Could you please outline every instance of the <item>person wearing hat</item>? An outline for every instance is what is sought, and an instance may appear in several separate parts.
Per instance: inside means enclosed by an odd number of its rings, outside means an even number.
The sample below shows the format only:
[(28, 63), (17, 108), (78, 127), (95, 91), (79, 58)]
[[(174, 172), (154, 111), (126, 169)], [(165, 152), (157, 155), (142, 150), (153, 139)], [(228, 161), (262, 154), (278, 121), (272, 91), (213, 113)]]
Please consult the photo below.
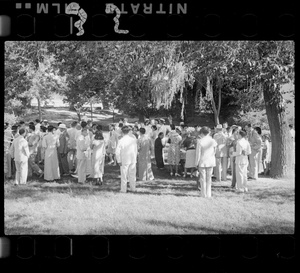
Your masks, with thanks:
[(67, 128), (65, 124), (61, 123), (58, 127), (61, 133), (60, 132), (59, 139), (59, 147), (57, 148), (58, 154), (58, 159), (60, 171), (60, 175), (63, 176), (69, 175), (69, 166), (67, 158), (68, 150), (68, 141)]
[(54, 127), (51, 125), (49, 125), (47, 131), (48, 129), (48, 133), (43, 137), (42, 143), (42, 147), (45, 149), (44, 168), (44, 178), (47, 182), (51, 182), (55, 180), (59, 180), (60, 178), (59, 165), (58, 161), (57, 148), (60, 144), (59, 139), (54, 135), (53, 130)]
[(159, 121), (159, 125), (158, 134), (161, 133), (163, 133), (164, 137), (167, 135), (167, 128), (165, 124), (165, 120), (162, 118), (160, 118)]
[(222, 125), (218, 124), (216, 128), (216, 132), (217, 131), (214, 135), (213, 139), (217, 142), (216, 157), (216, 164), (215, 171), (216, 179), (218, 182), (227, 180), (227, 172), (228, 162), (227, 164), (228, 155), (227, 136), (224, 134)]

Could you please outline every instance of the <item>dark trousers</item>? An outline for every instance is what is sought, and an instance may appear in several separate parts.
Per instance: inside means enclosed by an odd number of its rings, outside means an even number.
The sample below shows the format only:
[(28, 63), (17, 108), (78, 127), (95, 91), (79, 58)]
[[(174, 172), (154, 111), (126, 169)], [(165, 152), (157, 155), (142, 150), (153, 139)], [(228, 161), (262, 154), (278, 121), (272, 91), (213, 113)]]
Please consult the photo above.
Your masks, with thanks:
[(232, 161), (233, 163), (231, 167), (232, 169), (232, 185), (230, 186), (235, 187), (236, 187), (236, 169), (235, 158), (234, 156)]

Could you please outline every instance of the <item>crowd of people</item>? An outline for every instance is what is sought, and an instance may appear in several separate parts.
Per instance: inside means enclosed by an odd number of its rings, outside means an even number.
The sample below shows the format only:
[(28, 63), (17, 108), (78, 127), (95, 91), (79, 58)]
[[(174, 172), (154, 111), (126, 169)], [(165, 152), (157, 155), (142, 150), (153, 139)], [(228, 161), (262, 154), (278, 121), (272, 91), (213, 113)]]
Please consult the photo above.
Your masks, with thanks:
[[(152, 170), (153, 162), (159, 170), (169, 170), (170, 176), (195, 177), (197, 188), (203, 197), (211, 197), (211, 182), (227, 181), (227, 177), (231, 172), (231, 187), (240, 192), (248, 192), (247, 180), (257, 180), (259, 173), (268, 174), (271, 167), (271, 151), (270, 136), (266, 134), (262, 135), (261, 127), (252, 127), (250, 123), (243, 128), (235, 125), (219, 124), (214, 128), (202, 127), (198, 125), (190, 127), (182, 122), (177, 127), (169, 119), (170, 125), (166, 125), (165, 120), (161, 118), (152, 120), (147, 119), (142, 123), (136, 122), (130, 125), (126, 118), (115, 124), (109, 124), (109, 134), (106, 139), (103, 134), (102, 126), (91, 121), (72, 122), (69, 129), (65, 124), (60, 122), (55, 126), (51, 125), (46, 121), (35, 120), (27, 125), (22, 121), (12, 126), (5, 124), (4, 174), (8, 178), (15, 176), (15, 185), (26, 184), (27, 178), (34, 174), (48, 182), (60, 180), (62, 176), (72, 176), (77, 178), (78, 183), (86, 183), (88, 178), (94, 179), (97, 185), (102, 185), (105, 164), (116, 166), (120, 166), (121, 192), (127, 192), (127, 185), (129, 181), (130, 191), (136, 191), (136, 181), (151, 181), (155, 179)], [(168, 168), (164, 168), (167, 163)]]

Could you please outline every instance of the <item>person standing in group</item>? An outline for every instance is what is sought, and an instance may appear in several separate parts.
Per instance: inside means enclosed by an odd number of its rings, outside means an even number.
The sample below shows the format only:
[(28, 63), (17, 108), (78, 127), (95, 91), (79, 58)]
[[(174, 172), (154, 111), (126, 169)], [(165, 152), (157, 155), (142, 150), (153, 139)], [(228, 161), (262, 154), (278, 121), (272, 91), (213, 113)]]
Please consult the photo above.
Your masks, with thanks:
[(215, 133), (213, 137), (214, 139), (217, 143), (218, 144), (216, 152), (216, 165), (215, 169), (216, 181), (220, 182), (221, 180), (226, 182), (227, 178), (227, 173), (228, 161), (227, 163), (228, 155), (227, 138), (223, 131), (223, 128), (221, 124), (218, 124), (216, 128), (217, 132)]
[(41, 122), (38, 118), (37, 120), (36, 118), (35, 122), (34, 126), (35, 124), (36, 133), (40, 134), (38, 133), (40, 133)]
[(60, 175), (62, 176), (66, 176), (70, 174), (69, 171), (69, 164), (67, 159), (68, 151), (68, 142), (67, 129), (66, 125), (61, 123), (59, 126), (59, 129), (61, 132), (59, 136), (59, 142), (60, 144), (58, 148), (57, 147), (58, 153), (58, 158), (60, 171)]
[(252, 179), (257, 180), (258, 178), (258, 157), (262, 142), (261, 139), (256, 131), (253, 129), (251, 124), (249, 124), (245, 126), (245, 128), (247, 131), (248, 140), (250, 144), (251, 148), (251, 153), (249, 156), (249, 172), (248, 179)]
[(160, 132), (158, 135), (158, 136), (155, 141), (154, 148), (155, 152), (155, 156), (156, 164), (157, 168), (162, 169), (164, 168), (163, 150), (163, 149), (165, 145), (163, 142), (164, 135), (163, 132)]
[(186, 151), (185, 160), (184, 171), (184, 173), (183, 177), (186, 177), (187, 175), (187, 170), (190, 169), (190, 175), (191, 179), (193, 177), (193, 173), (196, 166), (195, 167), (196, 148), (197, 140), (196, 142), (196, 137), (191, 136), (192, 132), (189, 128), (186, 130), (187, 136), (183, 142), (182, 145)]
[(86, 152), (87, 156), (86, 163), (86, 175), (89, 176), (91, 175), (92, 171), (92, 167), (91, 156), (92, 150), (90, 148), (91, 143), (93, 136), (93, 134), (90, 128), (87, 124), (87, 122), (83, 121), (81, 123), (81, 128), (86, 128), (88, 133), (86, 137), (85, 138), (89, 145), (89, 147)]
[(170, 124), (171, 130), (169, 134), (169, 138), (170, 144), (168, 150), (168, 158), (167, 158), (169, 166), (170, 166), (170, 175), (173, 176), (173, 170), (175, 167), (175, 176), (180, 176), (178, 173), (178, 167), (180, 160), (180, 144), (182, 139), (181, 137), (176, 130), (176, 128), (174, 124)]
[(151, 158), (154, 158), (155, 157), (154, 152), (154, 143), (158, 135), (157, 125), (156, 127), (156, 125), (152, 125), (151, 128), (152, 130), (149, 135), (151, 142)]
[(151, 126), (152, 126), (149, 119), (145, 119), (144, 126), (145, 130), (146, 130), (145, 134), (149, 136), (152, 131)]
[(247, 183), (247, 175), (248, 157), (251, 153), (251, 147), (249, 143), (246, 139), (247, 135), (245, 131), (241, 130), (240, 132), (239, 130), (239, 140), (237, 141), (236, 152), (232, 153), (234, 154), (232, 155), (236, 157), (235, 161), (236, 165), (236, 170), (237, 190), (239, 192), (248, 192)]
[(105, 143), (103, 135), (101, 131), (97, 131), (92, 141), (91, 148), (93, 152), (92, 153), (92, 157), (91, 162), (92, 160), (92, 178), (96, 179), (96, 185), (102, 185), (103, 181), (104, 170), (105, 156), (106, 152), (105, 147)]
[(5, 162), (4, 169), (5, 175), (7, 178), (11, 178), (12, 174), (12, 161), (10, 152), (10, 148), (14, 137), (13, 138), (12, 128), (11, 128), (7, 125), (6, 127), (5, 125), (4, 136), (4, 164)]
[(140, 131), (140, 137), (137, 141), (138, 153), (138, 168), (139, 180), (142, 181), (154, 180), (154, 178), (151, 165), (151, 155), (153, 154), (152, 149), (153, 149), (152, 142), (149, 136), (145, 135), (145, 128), (141, 128)]
[(36, 165), (36, 159), (38, 151), (38, 148), (40, 137), (36, 132), (36, 129), (34, 125), (30, 124), (29, 127), (29, 132), (27, 138), (29, 148), (30, 156), (28, 160), (28, 168), (29, 166), (28, 172), (28, 176), (31, 177), (33, 172), (39, 176), (40, 179), (43, 175), (43, 172), (38, 165), (37, 163)]
[(159, 125), (158, 134), (161, 133), (163, 133), (164, 136), (168, 135), (167, 134), (167, 127), (165, 125), (165, 120), (162, 118), (160, 118), (159, 121)]
[(71, 124), (71, 129), (70, 127), (67, 131), (68, 137), (69, 135), (68, 146), (68, 154), (67, 159), (69, 167), (69, 171), (70, 171), (74, 172), (76, 168), (76, 135), (77, 131), (76, 127), (77, 125), (77, 121), (73, 121)]
[(45, 135), (47, 131), (47, 128), (45, 126), (41, 125), (39, 131), (39, 138), (38, 149), (37, 147), (38, 151), (37, 153), (36, 162), (39, 164), (44, 164), (44, 159), (45, 151), (43, 147), (42, 146), (42, 142), (43, 138)]
[(292, 162), (294, 169), (295, 167), (295, 131), (293, 127), (293, 124), (289, 124), (289, 126), (290, 130), (289, 130), (292, 140)]
[(128, 135), (129, 131), (128, 125), (122, 128), (123, 137), (119, 141), (116, 148), (116, 159), (120, 166), (121, 176), (121, 192), (127, 192), (127, 181), (129, 181), (131, 191), (136, 191), (136, 174), (137, 152), (137, 139), (133, 138)]
[(124, 118), (124, 122), (123, 125), (125, 126), (129, 126), (128, 119), (129, 118)]
[(89, 154), (88, 150), (90, 149), (90, 142), (88, 134), (88, 129), (85, 127), (81, 129), (81, 134), (77, 139), (76, 144), (77, 150), (76, 154), (77, 160), (77, 169), (78, 179), (78, 183), (84, 183), (86, 182), (87, 172), (87, 162)]
[(133, 130), (132, 134), (133, 132), (133, 134), (136, 138), (137, 140), (139, 137), (139, 127), (135, 125), (134, 124)]
[(109, 156), (110, 162), (107, 164), (114, 164), (115, 167), (116, 165), (115, 151), (117, 142), (117, 137), (118, 137), (115, 132), (115, 126), (114, 124), (110, 124), (109, 127), (109, 139), (107, 145), (107, 153)]
[(53, 132), (53, 126), (49, 124), (48, 129), (48, 134), (45, 135), (42, 142), (42, 145), (45, 150), (44, 169), (44, 179), (49, 182), (60, 179), (59, 163), (58, 162), (57, 148), (59, 145), (59, 140), (57, 136)]
[(260, 174), (262, 170), (263, 172), (262, 157), (262, 150), (263, 146), (262, 137), (262, 131), (260, 127), (256, 127), (253, 129), (257, 132), (259, 140), (260, 140), (261, 146), (258, 153), (257, 160), (258, 172), (257, 170), (258, 174)]
[(261, 174), (267, 175), (269, 173), (270, 167), (270, 156), (271, 148), (269, 140), (267, 135), (263, 135), (262, 138), (263, 144), (262, 153), (262, 157), (263, 173)]
[(235, 156), (233, 156), (233, 153), (236, 152), (236, 148), (237, 142), (239, 138), (239, 131), (237, 127), (234, 127), (232, 130), (232, 134), (230, 138), (228, 138), (228, 142), (230, 158), (231, 162), (231, 172), (232, 176), (231, 185), (232, 188), (236, 188), (236, 171)]
[[(216, 159), (215, 155), (216, 151), (217, 143), (209, 134), (211, 129), (205, 126), (200, 129), (200, 136), (201, 138), (197, 140), (196, 151), (195, 165), (198, 169), (199, 173), (199, 177), (197, 182), (198, 190), (201, 190), (201, 197), (211, 197), (211, 186), (213, 167), (217, 166), (216, 165)], [(200, 189), (199, 183), (202, 187)]]
[(24, 138), (25, 134), (25, 130), (26, 129), (22, 128), (19, 131), (19, 135), (13, 142), (10, 149), (10, 153), (15, 162), (16, 171), (15, 180), (15, 185), (17, 185), (22, 184), (22, 185), (26, 184), (27, 180), (28, 170), (28, 159), (30, 155), (28, 144), (27, 140)]

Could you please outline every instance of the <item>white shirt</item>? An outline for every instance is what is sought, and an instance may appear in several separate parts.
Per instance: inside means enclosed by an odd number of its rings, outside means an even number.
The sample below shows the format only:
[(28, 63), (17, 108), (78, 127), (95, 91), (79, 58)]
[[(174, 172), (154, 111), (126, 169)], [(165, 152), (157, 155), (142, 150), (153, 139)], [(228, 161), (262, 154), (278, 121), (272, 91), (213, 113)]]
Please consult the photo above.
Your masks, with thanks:
[(137, 162), (137, 139), (134, 137), (132, 137), (127, 134), (128, 135), (124, 135), (119, 141), (116, 148), (116, 156), (117, 162), (123, 164), (121, 165), (133, 164)]
[(76, 155), (77, 159), (84, 159), (88, 157), (88, 155), (87, 151), (90, 147), (90, 138), (89, 136), (83, 137), (85, 136), (81, 135), (77, 138), (76, 143), (77, 152)]
[(216, 160), (215, 155), (217, 144), (217, 143), (211, 136), (207, 135), (202, 138), (197, 140), (196, 153), (195, 165), (198, 167), (215, 167), (216, 165)]
[(294, 129), (290, 129), (290, 133), (294, 142), (295, 139), (295, 130)]
[(24, 162), (28, 161), (29, 156), (30, 156), (28, 144), (27, 140), (25, 140), (23, 136), (18, 136), (13, 142), (11, 146), (10, 151), (11, 157), (15, 159), (15, 161), (19, 161)]
[(67, 132), (69, 137), (68, 145), (70, 149), (76, 149), (76, 136), (80, 135), (76, 132), (79, 131), (75, 128), (73, 127), (68, 129), (67, 128)]
[[(251, 154), (251, 147), (249, 141), (244, 138), (241, 139), (237, 141), (236, 152), (233, 153), (233, 156), (236, 156), (236, 161), (235, 159), (236, 164), (248, 164), (248, 155)], [(242, 152), (245, 151), (246, 155), (243, 155)]]

